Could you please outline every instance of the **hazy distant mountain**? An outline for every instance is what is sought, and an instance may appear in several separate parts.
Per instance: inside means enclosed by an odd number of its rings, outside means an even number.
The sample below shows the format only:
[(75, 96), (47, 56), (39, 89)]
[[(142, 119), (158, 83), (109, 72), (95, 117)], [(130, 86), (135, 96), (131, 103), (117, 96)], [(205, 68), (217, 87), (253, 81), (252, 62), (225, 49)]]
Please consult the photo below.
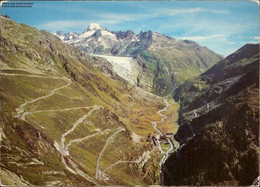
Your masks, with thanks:
[[(212, 51), (205, 47), (203, 47), (192, 41), (184, 40), (179, 40), (151, 31), (141, 32), (137, 35), (132, 31), (120, 31), (116, 32), (103, 29), (100, 25), (92, 23), (82, 34), (70, 33), (65, 34), (61, 32), (52, 33), (60, 37), (65, 42), (78, 48), (88, 53), (102, 55), (124, 56), (131, 57), (135, 60), (134, 67), (130, 70), (136, 72), (132, 74), (135, 84), (148, 90), (158, 94), (163, 95), (170, 93), (173, 89), (186, 80), (199, 74), (205, 71), (214, 64), (222, 59), (222, 56), (218, 55)], [(120, 75), (121, 69), (120, 68), (119, 73)]]
[(259, 174), (259, 91), (259, 44), (247, 44), (217, 64), (201, 75), (188, 81), (175, 90), (173, 96), (180, 104), (179, 118), (178, 122), (180, 127), (175, 137), (183, 146), (178, 152), (172, 155), (170, 159), (166, 162), (164, 172), (167, 177), (165, 184), (170, 185), (251, 185)]

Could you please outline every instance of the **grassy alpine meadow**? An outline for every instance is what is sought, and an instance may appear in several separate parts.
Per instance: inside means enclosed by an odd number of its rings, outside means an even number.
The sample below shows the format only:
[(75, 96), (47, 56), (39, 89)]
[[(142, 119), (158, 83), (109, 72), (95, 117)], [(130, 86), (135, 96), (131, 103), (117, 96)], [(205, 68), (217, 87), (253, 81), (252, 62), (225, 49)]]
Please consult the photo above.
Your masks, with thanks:
[[(104, 67), (108, 68), (105, 61), (98, 62), (74, 48), (65, 44), (53, 35), (43, 31), (39, 31), (32, 27), (16, 23), (11, 20), (1, 18), (3, 25), (3, 46), (1, 56), (2, 61), (1, 78), (2, 132), (1, 162), (5, 171), (0, 177), (8, 177), (3, 182), (10, 184), (22, 182), (28, 185), (91, 185), (102, 184), (111, 185), (160, 184), (160, 169), (157, 163), (162, 157), (160, 152), (149, 138), (155, 131), (152, 125), (152, 121), (160, 121), (162, 117), (156, 113), (166, 105), (161, 98), (137, 88), (113, 73), (109, 78), (103, 71)], [(173, 121), (172, 116), (177, 105), (173, 104), (165, 114), (170, 119), (160, 124), (167, 126)], [(10, 37), (14, 34), (18, 35), (17, 38)], [(10, 173), (14, 173), (11, 177)]]

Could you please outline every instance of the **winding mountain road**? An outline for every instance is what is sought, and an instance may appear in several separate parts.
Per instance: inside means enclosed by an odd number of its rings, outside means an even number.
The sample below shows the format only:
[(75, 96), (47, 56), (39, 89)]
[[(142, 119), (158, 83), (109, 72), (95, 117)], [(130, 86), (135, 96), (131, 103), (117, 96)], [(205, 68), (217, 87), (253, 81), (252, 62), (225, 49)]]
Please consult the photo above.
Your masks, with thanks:
[(122, 161), (120, 160), (113, 164), (108, 167), (100, 173), (99, 178), (101, 181), (102, 179), (102, 175), (110, 169), (115, 166), (122, 163), (134, 163), (138, 164), (143, 160), (144, 160), (143, 165), (146, 163), (150, 156), (150, 155), (154, 150), (154, 149), (150, 151), (149, 150), (146, 154), (145, 152), (141, 157), (136, 160), (132, 161)]
[(193, 128), (190, 123), (190, 121), (188, 124), (194, 138), (195, 134)]
[[(76, 122), (71, 129), (63, 134), (62, 139), (62, 148), (64, 148), (60, 150), (62, 154), (61, 156), (62, 160), (61, 160), (67, 170), (74, 174), (77, 174), (81, 176), (88, 181), (98, 186), (99, 184), (93, 179), (87, 175), (76, 166), (78, 165), (74, 163), (70, 158), (66, 157), (68, 160), (70, 164), (74, 169), (74, 170), (68, 166), (64, 158), (65, 158), (65, 154), (68, 148), (72, 143), (82, 141), (92, 137), (98, 134), (99, 133), (104, 133), (106, 130), (105, 131), (96, 133), (80, 139), (76, 139), (71, 141), (66, 145), (65, 150), (64, 149), (65, 136), (73, 131), (79, 123), (80, 123), (86, 118), (95, 110), (96, 110), (103, 107), (101, 106), (93, 106), (94, 108), (86, 115), (85, 115)], [(92, 108), (90, 107), (79, 107), (63, 109), (54, 110), (38, 111), (30, 112), (26, 112), (24, 111), (24, 107), (28, 104), (44, 99), (53, 95), (57, 91), (61, 89), (65, 88), (71, 85), (72, 83), (70, 79), (63, 77), (64, 78), (56, 77), (48, 77), (46, 76), (46, 78), (52, 78), (66, 80), (67, 84), (60, 87), (54, 89), (50, 91), (50, 94), (43, 96), (37, 98), (30, 101), (28, 101), (18, 107), (20, 109), (17, 113), (16, 118), (20, 119), (21, 120), (25, 120), (26, 115), (28, 115), (34, 113), (46, 112), (57, 111), (65, 111), (77, 109), (86, 108)], [(45, 77), (45, 76), (32, 75), (16, 74), (11, 74), (1, 73), (1, 75), (10, 76), (18, 76), (39, 77)]]
[[(160, 168), (162, 171), (162, 166), (165, 162), (169, 156), (169, 155), (173, 150), (175, 146), (175, 150), (177, 150), (179, 147), (179, 143), (173, 138), (171, 141), (170, 139), (166, 137), (167, 140), (170, 145), (170, 148), (166, 151), (168, 152), (163, 152), (164, 155), (160, 162)], [(165, 98), (164, 100), (165, 105), (166, 103), (166, 107), (164, 109), (160, 110), (157, 112), (162, 118), (161, 120), (156, 122), (152, 122), (154, 130), (155, 129), (161, 136), (165, 136), (164, 135), (157, 127), (157, 123), (160, 122), (164, 122), (168, 117), (161, 113), (161, 112), (165, 112), (165, 111), (169, 110), (170, 104)], [(163, 172), (161, 171), (162, 181), (163, 183), (164, 177)]]
[(96, 179), (98, 179), (99, 167), (101, 157), (103, 153), (106, 149), (108, 145), (110, 140), (120, 132), (122, 131), (126, 131), (125, 130), (124, 128), (120, 128), (120, 129), (112, 134), (107, 140), (105, 145), (102, 150), (99, 154), (97, 161), (96, 172), (96, 176), (95, 174)]
[(51, 112), (55, 112), (60, 111), (58, 112), (63, 111), (67, 111), (74, 110), (85, 109), (92, 108), (88, 106), (86, 107), (76, 107), (70, 108), (60, 109), (46, 110), (35, 111), (29, 112), (25, 112), (21, 115), (21, 119), (24, 119), (25, 121), (25, 117), (28, 115), (38, 113)]
[[(195, 135), (194, 130), (192, 126), (190, 125), (192, 124), (190, 124), (193, 119), (198, 117), (198, 114), (197, 109), (194, 109), (193, 111), (193, 115), (191, 120), (190, 121), (189, 123), (188, 121), (188, 124), (193, 135), (194, 138)], [(203, 107), (206, 106), (207, 110), (208, 113), (210, 109), (210, 107), (209, 103), (205, 101), (202, 99), (201, 99), (205, 105), (203, 105)]]
[[(142, 158), (132, 161), (122, 161), (120, 160), (115, 163), (111, 165), (101, 172), (99, 170), (99, 165), (100, 159), (108, 144), (110, 140), (114, 135), (122, 130), (122, 129), (116, 132), (108, 138), (106, 143), (103, 149), (100, 153), (97, 161), (96, 174), (96, 179), (97, 179), (101, 180), (104, 173), (113, 167), (119, 164), (124, 163), (139, 163), (142, 161), (143, 157), (144, 156), (148, 158), (150, 154), (155, 150), (153, 149), (150, 153), (148, 150), (148, 153), (143, 155)], [(172, 151), (174, 147), (177, 149), (179, 148), (179, 144), (173, 137), (173, 144), (172, 142), (168, 137), (167, 140), (171, 146), (168, 150), (167, 152), (163, 152), (161, 148), (160, 142), (158, 140), (157, 142), (158, 147), (161, 153), (165, 154), (160, 162), (160, 168), (161, 168), (163, 163), (166, 161), (169, 156), (170, 152)], [(156, 112), (163, 118), (161, 120), (156, 122), (152, 122), (154, 130), (155, 129), (161, 136), (165, 136), (164, 135), (157, 127), (157, 122), (164, 122), (168, 117), (161, 113), (169, 110), (170, 105), (165, 98), (164, 102), (166, 105), (166, 107)]]
[(17, 113), (16, 119), (17, 118), (23, 120), (25, 120), (24, 115), (22, 119), (21, 114), (24, 113), (24, 107), (28, 104), (35, 102), (39, 100), (41, 100), (51, 96), (55, 94), (55, 92), (59, 90), (67, 87), (71, 85), (71, 83), (70, 79), (64, 78), (63, 81), (64, 79), (67, 83), (67, 84), (60, 87), (54, 89), (50, 91), (50, 94), (43, 96), (37, 98), (30, 101), (28, 101), (21, 105), (19, 107), (20, 110)]
[(198, 116), (197, 111), (197, 109), (194, 109), (193, 111), (193, 115), (191, 119), (188, 123), (188, 125), (192, 133), (193, 137), (195, 136), (194, 130), (192, 126), (191, 125), (191, 121)]
[(70, 164), (74, 169), (74, 170), (66, 164), (65, 157), (66, 156), (62, 155), (62, 162), (67, 170), (74, 174), (77, 174), (83, 177), (83, 178), (97, 186), (99, 186), (99, 184), (92, 178), (87, 175), (77, 167), (77, 163), (76, 165), (70, 158), (67, 158)]
[[(74, 131), (77, 126), (90, 116), (93, 111), (103, 108), (102, 106), (96, 106), (98, 105), (87, 107), (78, 107), (61, 109), (51, 110), (43, 110), (39, 111), (25, 112), (24, 107), (29, 104), (49, 97), (55, 94), (55, 92), (71, 85), (72, 83), (70, 79), (57, 77), (47, 77), (45, 78), (63, 79), (67, 84), (51, 90), (49, 94), (44, 96), (39, 97), (30, 101), (28, 101), (19, 106), (19, 109), (17, 113), (16, 118), (24, 121), (26, 116), (31, 114), (44, 112), (67, 111), (72, 110), (93, 108), (93, 109), (76, 121), (71, 128), (61, 135), (60, 151), (62, 154), (62, 161), (67, 169), (69, 171), (75, 174), (78, 174), (94, 184), (98, 185), (94, 180), (81, 171), (73, 161), (67, 157), (69, 154), (68, 149), (71, 144), (74, 143), (86, 140), (95, 136), (101, 134), (111, 131), (113, 129), (107, 129), (101, 132), (97, 132), (91, 135), (85, 137), (72, 140), (65, 144), (66, 136)], [(107, 140), (102, 150), (99, 154), (97, 161), (96, 172), (95, 179), (102, 179), (102, 175), (107, 171), (113, 167), (119, 164), (124, 163), (140, 163), (143, 159), (145, 163), (150, 155), (154, 150), (150, 151), (146, 154), (145, 154), (140, 158), (136, 160), (132, 161), (122, 161), (120, 160), (115, 163), (111, 165), (102, 172), (99, 171), (99, 167), (101, 158), (109, 143), (112, 138), (122, 131), (125, 131), (125, 129), (121, 128), (113, 133)], [(173, 138), (172, 142), (169, 138), (166, 138), (170, 145), (170, 148), (165, 153), (162, 149), (159, 141), (157, 141), (159, 150), (164, 155), (160, 162), (160, 169), (162, 166), (165, 162), (174, 148), (175, 146), (175, 152), (179, 147), (179, 143)], [(164, 122), (168, 117), (161, 113), (169, 110), (170, 104), (165, 99), (164, 102), (166, 107), (156, 112), (162, 117), (160, 121), (152, 122), (154, 128), (161, 136), (165, 135), (157, 128), (158, 122)], [(44, 76), (36, 75), (16, 74), (12, 74), (2, 73), (2, 75), (7, 76), (17, 76), (40, 77), (46, 77)], [(69, 160), (69, 162), (73, 169), (69, 167), (65, 160), (65, 157)], [(197, 116), (197, 113), (194, 109), (194, 116)], [(162, 175), (162, 182), (163, 180), (163, 174), (161, 171)]]
[(106, 168), (105, 170), (100, 173), (100, 179), (102, 179), (102, 175), (107, 171), (113, 167), (119, 164), (124, 163), (138, 163), (138, 160), (130, 161), (120, 161), (122, 160), (118, 161), (115, 163)]
[[(185, 143), (179, 136), (178, 139), (180, 139), (183, 143), (181, 147), (179, 143), (179, 142), (175, 140), (174, 136), (172, 139), (172, 141), (174, 145), (175, 149), (172, 153), (172, 154), (179, 151), (185, 144)], [(198, 117), (197, 109), (195, 109), (193, 110), (193, 114), (192, 118), (188, 124), (192, 132), (193, 136), (195, 136), (193, 129), (190, 123), (194, 118)], [(209, 112), (210, 105), (208, 103), (203, 100), (202, 100), (205, 105), (206, 103), (206, 106)], [(163, 173), (162, 176), (162, 183), (164, 179)], [(164, 163), (167, 159), (167, 158), (164, 161)]]
[(75, 122), (77, 123), (74, 123), (73, 127), (64, 133), (62, 134), (61, 139), (61, 150), (60, 150), (63, 154), (68, 155), (69, 155), (68, 150), (68, 148), (67, 150), (68, 146), (66, 147), (64, 143), (65, 143), (65, 137), (72, 132), (73, 132), (78, 125), (83, 122), (86, 118), (90, 116), (93, 111), (103, 108), (102, 106), (98, 106), (96, 105), (88, 108), (94, 108), (91, 110), (86, 114), (82, 117)]
[(193, 111), (193, 119), (197, 117), (198, 116), (197, 111), (195, 108)]
[(25, 74), (21, 74), (7, 73), (2, 73), (1, 71), (1, 76), (24, 76), (36, 78), (48, 78), (59, 79), (64, 80), (64, 77), (60, 77), (50, 76), (43, 74), (35, 75)]
[(75, 143), (79, 142), (84, 141), (97, 135), (106, 133), (112, 130), (113, 129), (105, 129), (107, 130), (97, 132), (93, 134), (86, 136), (82, 138), (74, 139), (68, 142), (70, 143), (66, 144), (64, 149), (68, 151), (69, 146), (73, 143)]
[(202, 100), (205, 105), (206, 103), (207, 111), (208, 113), (210, 109), (210, 107), (209, 103), (202, 99), (200, 100)]

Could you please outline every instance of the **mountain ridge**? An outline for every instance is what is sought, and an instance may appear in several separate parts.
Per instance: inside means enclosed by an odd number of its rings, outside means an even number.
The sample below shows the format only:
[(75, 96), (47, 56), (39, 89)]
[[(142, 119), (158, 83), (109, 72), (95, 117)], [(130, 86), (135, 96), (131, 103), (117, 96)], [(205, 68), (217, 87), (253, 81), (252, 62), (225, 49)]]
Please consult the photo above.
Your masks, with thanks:
[(150, 92), (160, 95), (167, 95), (175, 88), (186, 80), (200, 74), (222, 59), (222, 57), (205, 47), (200, 46), (196, 42), (185, 40), (177, 40), (173, 38), (150, 30), (136, 34), (132, 30), (124, 31), (112, 32), (99, 26), (98, 26), (96, 30), (87, 29), (82, 33), (78, 35), (73, 33), (65, 35), (64, 34), (59, 36), (65, 42), (76, 47), (85, 52), (98, 55), (103, 55), (127, 57), (133, 57), (139, 67), (134, 69), (136, 76), (134, 77), (136, 85), (141, 87)]
[[(175, 134), (175, 138), (183, 146), (172, 155), (165, 165), (165, 173), (168, 177), (165, 184), (168, 185), (251, 185), (258, 175), (259, 176), (258, 170), (259, 162), (259, 146), (258, 148), (259, 132), (259, 44), (246, 44), (235, 52), (227, 57), (222, 61), (216, 64), (206, 72), (199, 76), (189, 80), (175, 90), (173, 94), (173, 98), (180, 102), (180, 108), (178, 122), (180, 126), (177, 133)], [(169, 171), (168, 176), (166, 171)]]

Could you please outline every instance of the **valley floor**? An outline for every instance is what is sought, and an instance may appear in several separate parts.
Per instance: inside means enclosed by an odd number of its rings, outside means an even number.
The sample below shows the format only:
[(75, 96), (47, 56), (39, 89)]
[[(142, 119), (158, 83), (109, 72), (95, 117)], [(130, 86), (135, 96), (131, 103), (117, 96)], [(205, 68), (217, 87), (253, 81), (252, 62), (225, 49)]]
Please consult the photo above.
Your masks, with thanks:
[[(7, 95), (12, 96), (14, 103), (9, 103), (3, 102), (3, 111), (4, 119), (2, 139), (6, 141), (2, 146), (2, 163), (6, 173), (0, 176), (6, 178), (7, 174), (12, 173), (12, 175), (9, 179), (2, 180), (3, 184), (8, 185), (14, 183), (18, 184), (17, 180), (25, 181), (25, 184), (39, 184), (44, 185), (48, 184), (57, 185), (70, 183), (69, 179), (65, 180), (69, 175), (80, 176), (82, 181), (88, 181), (88, 184), (100, 185), (101, 184), (146, 184), (142, 180), (150, 174), (150, 180), (156, 180), (155, 184), (160, 184), (160, 166), (168, 156), (168, 153), (173, 150), (173, 144), (168, 139), (160, 140), (168, 132), (176, 133), (177, 127), (176, 123), (178, 106), (172, 101), (164, 101), (166, 108), (159, 109), (164, 106), (159, 97), (154, 96), (139, 89), (139, 92), (144, 95), (148, 94), (152, 98), (156, 98), (156, 102), (147, 106), (134, 105), (130, 116), (121, 119), (127, 126), (117, 125), (113, 123), (119, 123), (113, 119), (102, 119), (112, 114), (104, 114), (105, 106), (95, 105), (82, 95), (74, 92), (75, 86), (71, 80), (65, 77), (62, 78), (53, 76), (34, 74), (24, 71), (17, 72), (9, 70), (2, 70), (1, 78), (2, 86), (2, 92), (4, 99)], [(12, 123), (11, 128), (16, 129), (15, 124), (35, 129), (37, 138), (35, 143), (40, 147), (42, 156), (46, 155), (50, 151), (43, 139), (54, 140), (48, 143), (56, 158), (55, 162), (36, 156), (36, 158), (29, 158), (30, 152), (28, 147), (21, 144), (23, 137), (18, 138), (18, 143), (13, 144), (13, 139), (7, 127), (7, 123)], [(25, 94), (23, 86), (28, 84), (35, 88)], [(146, 170), (141, 178), (136, 176), (141, 170)], [(159, 137), (153, 144), (151, 139), (154, 135)], [(32, 174), (35, 179), (43, 178), (38, 183), (32, 179)], [(138, 178), (130, 183), (129, 176)], [(60, 166), (50, 170), (50, 164)], [(99, 119), (102, 124), (98, 125), (95, 119)], [(43, 180), (44, 175), (52, 179)], [(49, 175), (52, 173), (56, 173), (61, 176)], [(29, 139), (35, 136), (29, 133)], [(15, 149), (21, 152), (18, 154), (14, 152)], [(14, 86), (14, 82), (19, 82), (19, 84)], [(43, 168), (43, 172), (37, 169)], [(127, 149), (126, 145), (132, 148)], [(131, 122), (127, 121), (132, 118)], [(14, 90), (22, 90), (19, 92)], [(18, 107), (16, 103), (20, 103)], [(155, 108), (159, 108), (158, 112)]]

